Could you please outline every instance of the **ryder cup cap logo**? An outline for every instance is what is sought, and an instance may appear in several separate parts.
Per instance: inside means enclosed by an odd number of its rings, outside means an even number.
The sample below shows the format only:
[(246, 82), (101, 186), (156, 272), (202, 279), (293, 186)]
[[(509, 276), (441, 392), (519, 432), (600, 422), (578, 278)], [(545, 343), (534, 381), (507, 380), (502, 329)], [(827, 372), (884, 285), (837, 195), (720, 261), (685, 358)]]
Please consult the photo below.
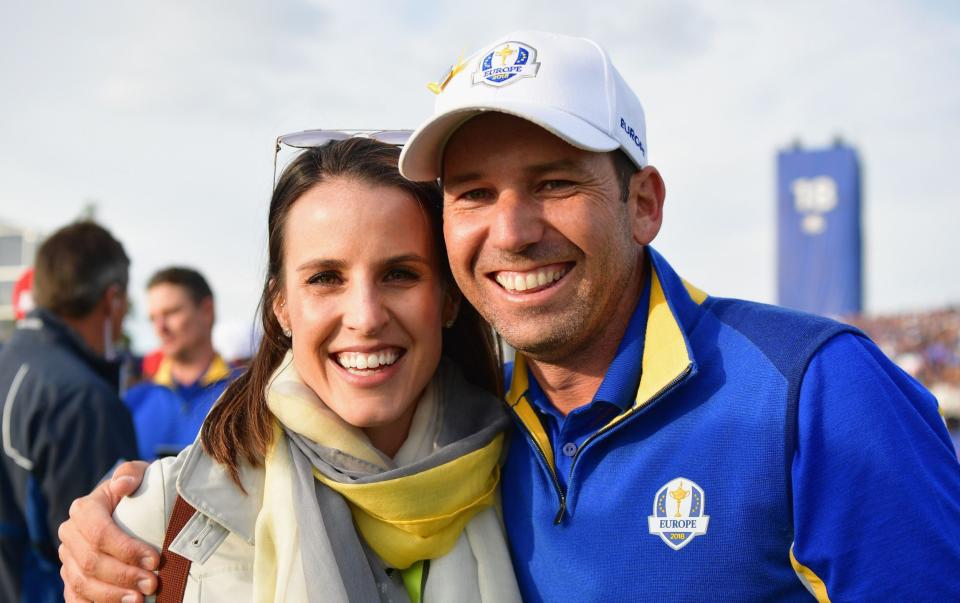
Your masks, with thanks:
[(478, 66), (478, 70), (473, 74), (473, 84), (486, 84), (491, 86), (500, 87), (514, 82), (525, 77), (536, 77), (540, 64), (536, 61), (537, 51), (532, 47), (521, 42), (511, 41), (500, 44), (493, 48), (490, 52), (483, 56)]
[(710, 516), (705, 515), (705, 499), (703, 490), (691, 480), (681, 477), (677, 477), (661, 487), (655, 496), (652, 515), (648, 517), (649, 529), (650, 534), (659, 535), (666, 544), (675, 550), (679, 550), (687, 544), (696, 536), (706, 534)]

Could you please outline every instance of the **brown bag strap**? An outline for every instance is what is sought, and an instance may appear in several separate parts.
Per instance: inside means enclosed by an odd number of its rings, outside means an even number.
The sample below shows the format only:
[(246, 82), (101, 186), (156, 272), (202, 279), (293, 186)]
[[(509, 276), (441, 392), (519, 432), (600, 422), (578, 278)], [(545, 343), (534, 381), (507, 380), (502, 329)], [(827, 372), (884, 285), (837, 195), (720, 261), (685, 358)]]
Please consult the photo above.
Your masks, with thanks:
[(191, 561), (169, 550), (170, 544), (182, 530), (185, 525), (194, 514), (196, 510), (178, 494), (165, 535), (159, 565), (158, 588), (156, 594), (156, 603), (182, 603)]

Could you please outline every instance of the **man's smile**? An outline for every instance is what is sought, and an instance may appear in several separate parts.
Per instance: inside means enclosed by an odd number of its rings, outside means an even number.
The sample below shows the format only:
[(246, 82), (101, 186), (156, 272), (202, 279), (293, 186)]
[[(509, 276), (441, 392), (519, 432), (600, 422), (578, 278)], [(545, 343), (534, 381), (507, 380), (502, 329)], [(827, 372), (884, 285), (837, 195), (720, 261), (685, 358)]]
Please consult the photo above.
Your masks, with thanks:
[(490, 273), (493, 278), (502, 288), (511, 293), (526, 292), (536, 292), (548, 288), (565, 276), (571, 268), (571, 264), (553, 264), (526, 271), (498, 271)]

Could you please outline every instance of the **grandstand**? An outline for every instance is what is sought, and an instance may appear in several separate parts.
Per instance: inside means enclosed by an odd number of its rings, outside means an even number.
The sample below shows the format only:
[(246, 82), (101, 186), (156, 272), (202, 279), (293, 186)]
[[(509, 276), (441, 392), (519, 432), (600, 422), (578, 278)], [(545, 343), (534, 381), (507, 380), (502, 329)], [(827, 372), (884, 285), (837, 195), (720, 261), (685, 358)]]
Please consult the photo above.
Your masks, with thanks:
[(945, 416), (960, 420), (960, 305), (936, 310), (879, 316), (860, 316), (847, 318), (847, 322), (864, 330), (892, 360), (932, 391), (937, 397)]

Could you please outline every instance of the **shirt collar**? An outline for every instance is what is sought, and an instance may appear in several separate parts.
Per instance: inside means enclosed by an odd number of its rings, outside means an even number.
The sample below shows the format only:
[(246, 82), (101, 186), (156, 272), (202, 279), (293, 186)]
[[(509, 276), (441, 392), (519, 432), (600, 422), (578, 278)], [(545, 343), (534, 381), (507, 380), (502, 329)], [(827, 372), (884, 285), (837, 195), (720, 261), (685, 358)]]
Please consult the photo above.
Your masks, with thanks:
[(108, 360), (94, 351), (78, 333), (73, 329), (58, 315), (44, 308), (37, 308), (28, 313), (27, 317), (17, 322), (16, 330), (34, 334), (38, 337), (52, 339), (60, 344), (70, 348), (97, 374), (111, 385), (115, 389), (119, 390), (121, 360)]
[(650, 293), (650, 271), (649, 266), (645, 272), (643, 292), (638, 301), (613, 360), (608, 368), (603, 381), (592, 401), (600, 400), (614, 404), (622, 411), (629, 409), (634, 403), (642, 372), (642, 366)]
[[(635, 307), (623, 337), (620, 342), (614, 358), (607, 370), (604, 379), (590, 404), (599, 401), (615, 404), (622, 412), (633, 406), (642, 370), (642, 362), (650, 294), (650, 264), (645, 271), (643, 291)], [(552, 414), (560, 418), (559, 413), (552, 405), (531, 372), (528, 383), (528, 398), (539, 411)]]
[(230, 375), (230, 367), (222, 358), (219, 354), (215, 353), (214, 357), (207, 369), (198, 381), (192, 384), (180, 384), (175, 381), (172, 374), (172, 362), (170, 358), (163, 358), (152, 381), (156, 384), (162, 385), (172, 389), (176, 387), (192, 387), (197, 386), (204, 387), (220, 381), (226, 378)]

